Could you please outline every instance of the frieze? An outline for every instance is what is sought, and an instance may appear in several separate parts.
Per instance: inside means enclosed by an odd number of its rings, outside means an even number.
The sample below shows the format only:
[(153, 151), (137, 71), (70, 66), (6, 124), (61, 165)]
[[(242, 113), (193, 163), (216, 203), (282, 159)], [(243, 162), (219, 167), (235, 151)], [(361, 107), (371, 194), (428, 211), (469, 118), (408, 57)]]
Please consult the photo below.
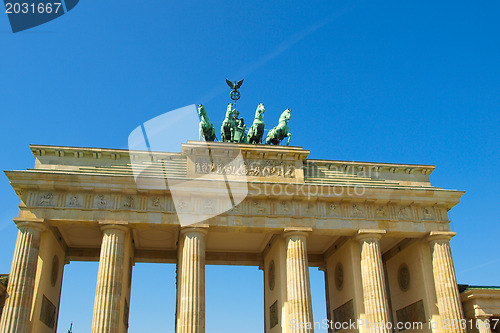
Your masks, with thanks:
[(296, 178), (296, 168), (293, 162), (278, 160), (270, 160), (244, 159), (243, 163), (238, 160), (234, 160), (222, 158), (216, 158), (214, 162), (207, 158), (198, 158), (195, 162), (195, 173), (200, 174), (233, 175), (240, 176), (273, 177)]
[[(333, 201), (322, 200), (318, 201), (309, 201), (294, 199), (271, 200), (247, 198), (236, 207), (228, 210), (227, 214), (236, 215), (279, 216), (308, 216), (322, 218), (329, 218), (375, 220), (436, 221), (448, 221), (446, 208), (438, 206), (408, 205), (399, 205), (392, 203), (380, 204), (365, 202)], [(210, 214), (227, 205), (222, 198), (178, 198), (175, 202), (170, 195), (161, 195), (157, 194), (149, 195), (147, 193), (135, 194), (47, 191), (28, 191), (26, 203), (28, 207), (53, 208), (104, 210), (152, 211), (173, 212), (177, 211), (185, 213), (197, 212)]]

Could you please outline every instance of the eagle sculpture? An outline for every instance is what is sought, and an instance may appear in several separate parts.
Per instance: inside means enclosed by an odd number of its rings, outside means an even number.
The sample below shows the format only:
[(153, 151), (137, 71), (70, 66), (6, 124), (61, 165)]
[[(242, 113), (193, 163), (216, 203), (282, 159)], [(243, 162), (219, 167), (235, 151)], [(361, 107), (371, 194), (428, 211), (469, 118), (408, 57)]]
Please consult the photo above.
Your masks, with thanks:
[(240, 88), (244, 80), (244, 79), (241, 80), (237, 82), (237, 81), (232, 82), (227, 79), (226, 80), (227, 84), (232, 90), (236, 90)]

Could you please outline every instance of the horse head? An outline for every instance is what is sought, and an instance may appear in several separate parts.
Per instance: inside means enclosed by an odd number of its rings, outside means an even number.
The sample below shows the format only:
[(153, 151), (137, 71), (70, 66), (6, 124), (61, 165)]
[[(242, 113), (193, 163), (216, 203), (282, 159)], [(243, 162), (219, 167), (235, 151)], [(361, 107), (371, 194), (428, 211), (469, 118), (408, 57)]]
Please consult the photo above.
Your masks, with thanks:
[(288, 122), (291, 118), (291, 111), (290, 109), (286, 109), (281, 115), (279, 119), (279, 122)]
[(198, 104), (198, 113), (200, 117), (206, 116), (207, 114), (207, 112), (205, 108), (201, 103), (199, 106)]
[(260, 102), (256, 110), (255, 115), (255, 119), (257, 119), (262, 120), (265, 111), (264, 104)]

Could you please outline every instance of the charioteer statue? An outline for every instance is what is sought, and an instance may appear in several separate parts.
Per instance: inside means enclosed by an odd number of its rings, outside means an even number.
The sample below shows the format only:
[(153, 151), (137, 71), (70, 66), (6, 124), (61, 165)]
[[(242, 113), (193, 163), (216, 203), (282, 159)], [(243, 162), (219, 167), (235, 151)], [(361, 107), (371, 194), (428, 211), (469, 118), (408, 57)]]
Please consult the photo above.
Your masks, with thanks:
[[(263, 141), (265, 126), (263, 119), (265, 110), (264, 106), (261, 102), (257, 108), (255, 114), (254, 121), (247, 134), (243, 117), (239, 117), (239, 112), (236, 108), (236, 101), (242, 96), (238, 90), (242, 86), (243, 80), (232, 82), (226, 79), (226, 82), (231, 89), (230, 97), (234, 102), (228, 104), (226, 111), (226, 115), (221, 127), (221, 142), (261, 144), (268, 144), (279, 145), (284, 138), (288, 137), (286, 145), (290, 145), (291, 135), (289, 131), (288, 122), (291, 118), (291, 109), (286, 109), (280, 116), (278, 125), (271, 129)], [(198, 107), (198, 112), (200, 119), (199, 131), (200, 135), (200, 140), (211, 141), (215, 141), (216, 138), (214, 125), (210, 121), (206, 109), (201, 103)]]

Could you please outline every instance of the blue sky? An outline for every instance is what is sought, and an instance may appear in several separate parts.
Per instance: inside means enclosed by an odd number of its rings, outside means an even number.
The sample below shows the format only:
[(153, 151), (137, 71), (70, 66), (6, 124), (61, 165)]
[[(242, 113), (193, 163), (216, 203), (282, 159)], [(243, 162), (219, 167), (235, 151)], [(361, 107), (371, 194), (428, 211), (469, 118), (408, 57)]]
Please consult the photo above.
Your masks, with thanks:
[[(192, 104), (204, 103), (213, 122), (222, 122), (229, 93), (224, 79), (237, 80), (245, 78), (237, 108), (245, 119), (252, 119), (258, 102), (266, 105), (265, 121), (271, 128), (285, 108), (293, 109), (290, 127), (292, 143), (311, 150), (310, 158), (430, 164), (438, 166), (431, 176), (432, 185), (467, 191), (461, 203), (450, 212), (451, 228), (459, 234), (451, 241), (459, 284), (500, 285), (498, 194), (499, 178), (498, 165), (500, 105), (500, 3), (496, 1), (282, 1), (214, 1), (105, 1), (87, 0), (81, 2), (69, 13), (42, 26), (12, 35), (6, 14), (0, 14), (1, 63), (0, 70), (0, 109), (2, 119), (0, 135), (0, 166), (2, 170), (26, 169), (35, 163), (28, 144), (44, 144), (125, 148), (129, 133), (138, 125), (165, 112)], [(263, 311), (262, 272), (255, 267), (207, 267), (207, 332), (263, 332)], [(129, 332), (173, 332), (175, 306), (174, 265), (137, 264), (134, 273)], [(65, 270), (59, 332), (64, 332), (74, 320), (74, 332), (89, 332), (97, 272), (97, 263), (70, 263)], [(18, 201), (5, 176), (0, 176), (0, 272), (9, 273), (17, 230), (11, 219), (17, 214)], [(322, 273), (315, 269), (311, 271), (315, 320), (325, 317)], [(242, 292), (244, 297), (232, 298)]]

